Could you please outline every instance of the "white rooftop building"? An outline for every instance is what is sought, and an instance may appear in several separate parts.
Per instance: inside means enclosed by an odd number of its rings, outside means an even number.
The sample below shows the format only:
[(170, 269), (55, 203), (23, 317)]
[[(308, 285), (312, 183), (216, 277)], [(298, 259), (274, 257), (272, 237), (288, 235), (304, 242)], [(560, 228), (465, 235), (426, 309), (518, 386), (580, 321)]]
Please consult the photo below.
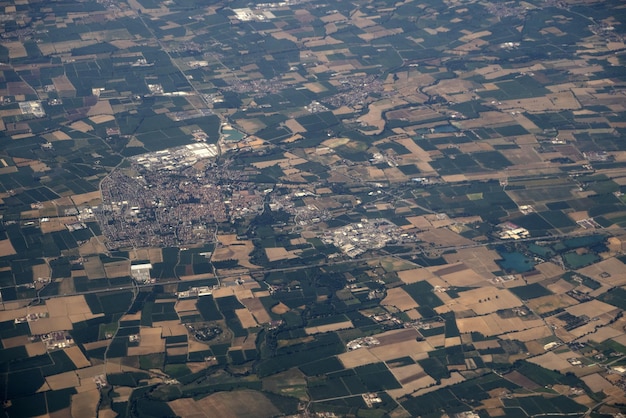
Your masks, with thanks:
[(152, 269), (152, 265), (148, 263), (144, 263), (146, 264), (131, 265), (131, 275), (136, 281), (145, 283), (151, 281), (150, 274), (150, 270)]

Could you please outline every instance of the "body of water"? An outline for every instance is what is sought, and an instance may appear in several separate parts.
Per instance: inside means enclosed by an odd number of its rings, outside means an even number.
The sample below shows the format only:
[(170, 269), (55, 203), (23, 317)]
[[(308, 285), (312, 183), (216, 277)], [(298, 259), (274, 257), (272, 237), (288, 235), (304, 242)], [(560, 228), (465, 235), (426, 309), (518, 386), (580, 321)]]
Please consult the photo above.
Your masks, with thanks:
[(498, 252), (503, 259), (496, 262), (499, 264), (504, 271), (511, 271), (517, 273), (522, 273), (534, 270), (535, 262), (530, 258), (519, 252), (514, 252), (510, 253), (504, 252)]

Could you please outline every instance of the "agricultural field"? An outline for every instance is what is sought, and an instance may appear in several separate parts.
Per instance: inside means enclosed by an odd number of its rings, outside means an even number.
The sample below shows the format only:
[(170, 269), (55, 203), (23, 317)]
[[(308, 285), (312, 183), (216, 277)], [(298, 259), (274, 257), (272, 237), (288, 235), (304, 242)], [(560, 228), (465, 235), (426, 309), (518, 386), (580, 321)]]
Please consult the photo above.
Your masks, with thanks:
[(626, 17), (618, 0), (474, 2), (319, 1), (268, 3), (184, 0), (37, 2), (5, 0), (0, 23), (0, 399), (6, 417), (182, 417), (345, 416), (369, 417), (504, 416), (616, 416), (626, 403), (626, 195)]

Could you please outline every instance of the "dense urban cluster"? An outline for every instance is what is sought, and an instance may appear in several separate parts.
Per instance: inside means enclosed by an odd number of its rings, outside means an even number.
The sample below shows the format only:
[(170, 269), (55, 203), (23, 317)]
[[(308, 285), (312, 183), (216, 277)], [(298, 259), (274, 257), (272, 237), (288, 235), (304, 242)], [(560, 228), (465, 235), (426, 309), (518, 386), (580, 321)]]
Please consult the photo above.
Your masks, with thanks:
[(248, 181), (243, 173), (214, 166), (210, 166), (201, 170), (192, 167), (170, 166), (167, 170), (147, 169), (141, 165), (148, 157), (139, 157), (133, 170), (115, 172), (101, 183), (103, 203), (95, 212), (96, 216), (107, 239), (107, 247), (112, 248), (153, 246), (174, 246), (205, 242), (212, 239), (216, 231), (214, 225), (257, 214), (263, 207), (264, 194)]

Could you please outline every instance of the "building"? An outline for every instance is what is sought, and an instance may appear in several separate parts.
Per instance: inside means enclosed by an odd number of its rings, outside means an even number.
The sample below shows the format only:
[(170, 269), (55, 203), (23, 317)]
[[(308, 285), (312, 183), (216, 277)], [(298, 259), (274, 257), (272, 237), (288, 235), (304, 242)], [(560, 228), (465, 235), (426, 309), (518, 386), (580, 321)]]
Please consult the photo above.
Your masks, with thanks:
[(151, 281), (150, 274), (150, 270), (152, 269), (152, 265), (148, 263), (145, 264), (131, 265), (131, 275), (137, 282), (144, 283)]

